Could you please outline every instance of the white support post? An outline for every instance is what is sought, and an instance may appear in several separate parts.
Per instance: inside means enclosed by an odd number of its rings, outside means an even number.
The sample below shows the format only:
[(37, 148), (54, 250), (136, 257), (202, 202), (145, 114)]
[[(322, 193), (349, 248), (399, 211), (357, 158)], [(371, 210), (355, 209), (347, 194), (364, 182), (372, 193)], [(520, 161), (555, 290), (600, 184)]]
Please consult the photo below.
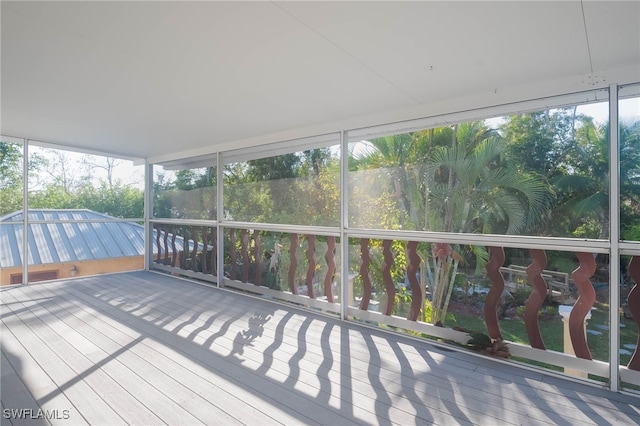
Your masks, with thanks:
[(620, 163), (618, 109), (618, 84), (611, 84), (609, 88), (609, 157), (610, 191), (609, 202), (610, 230), (609, 287), (610, 325), (609, 342), (610, 390), (618, 392), (620, 383), (619, 375), (620, 317), (619, 309), (620, 305), (620, 192), (619, 188), (620, 178)]
[[(570, 334), (569, 321), (570, 316), (573, 306), (563, 305), (559, 305), (559, 314), (561, 315), (563, 324), (563, 349), (565, 354), (576, 356)], [(575, 377), (588, 378), (588, 373), (578, 369), (564, 367), (564, 373)], [(591, 312), (590, 310), (585, 319), (583, 325), (584, 325), (583, 330), (586, 339), (587, 327), (587, 320), (591, 318)]]
[(216, 158), (216, 204), (217, 232), (217, 286), (221, 288), (224, 284), (224, 230), (223, 226), (224, 218), (223, 186), (224, 172), (224, 165), (222, 155), (219, 151)]
[(340, 159), (341, 167), (340, 190), (341, 194), (340, 201), (340, 225), (341, 259), (340, 265), (341, 273), (341, 309), (340, 314), (341, 320), (346, 320), (349, 306), (350, 283), (349, 278), (349, 243), (346, 231), (348, 228), (348, 175), (349, 171), (348, 166), (348, 132), (342, 131), (340, 135)]
[(144, 225), (145, 229), (144, 236), (144, 270), (147, 271), (151, 270), (151, 266), (153, 261), (153, 245), (152, 236), (153, 234), (150, 220), (153, 213), (153, 164), (150, 164), (146, 158), (145, 161), (145, 174), (144, 219)]
[(29, 221), (28, 218), (28, 165), (29, 149), (28, 151), (29, 140), (25, 139), (23, 141), (23, 208), (23, 223), (22, 256), (22, 284), (28, 284), (28, 261), (29, 257), (28, 238), (29, 229), (28, 226)]

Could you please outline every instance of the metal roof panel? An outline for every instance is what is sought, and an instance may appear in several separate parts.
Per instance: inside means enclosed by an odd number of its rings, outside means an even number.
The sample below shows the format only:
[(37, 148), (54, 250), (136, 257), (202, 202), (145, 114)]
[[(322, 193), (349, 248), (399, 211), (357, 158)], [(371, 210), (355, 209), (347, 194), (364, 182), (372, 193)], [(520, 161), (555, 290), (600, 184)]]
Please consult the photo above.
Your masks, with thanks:
[[(113, 217), (86, 209), (55, 210), (51, 209), (29, 209), (29, 220), (41, 222), (50, 222), (76, 220), (95, 220), (95, 222), (63, 223), (29, 223), (29, 264), (45, 264), (144, 255), (144, 227), (134, 222), (107, 221)], [(23, 213), (19, 211), (0, 218), (0, 268), (22, 266), (22, 233)], [(182, 250), (184, 246), (182, 236), (175, 239), (176, 250)], [(158, 253), (156, 232), (154, 229), (152, 240), (153, 252)], [(172, 235), (168, 234), (167, 244), (171, 244)], [(164, 232), (160, 233), (160, 240), (164, 241)], [(189, 242), (190, 251), (194, 243)]]

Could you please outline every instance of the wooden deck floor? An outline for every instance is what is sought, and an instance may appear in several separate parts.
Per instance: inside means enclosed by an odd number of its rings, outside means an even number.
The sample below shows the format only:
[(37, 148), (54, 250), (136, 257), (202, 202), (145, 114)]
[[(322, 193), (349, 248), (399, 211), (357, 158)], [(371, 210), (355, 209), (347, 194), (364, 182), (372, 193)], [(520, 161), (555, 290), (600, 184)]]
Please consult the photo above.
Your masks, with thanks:
[(454, 352), (418, 341), (225, 290), (215, 289), (151, 272), (136, 272), (1, 289), (2, 344), (1, 386), (2, 424), (210, 424), (323, 424), (327, 425), (358, 424), (481, 424), (548, 424), (569, 425), (640, 424), (640, 399), (538, 373), (467, 354)]

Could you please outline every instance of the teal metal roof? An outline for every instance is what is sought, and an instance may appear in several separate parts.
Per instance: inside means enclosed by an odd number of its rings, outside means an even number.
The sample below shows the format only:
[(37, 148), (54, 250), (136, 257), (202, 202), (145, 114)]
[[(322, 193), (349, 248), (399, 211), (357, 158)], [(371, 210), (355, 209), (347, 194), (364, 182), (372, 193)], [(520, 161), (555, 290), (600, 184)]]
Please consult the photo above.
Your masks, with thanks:
[[(29, 220), (40, 222), (45, 221), (50, 223), (30, 223), (28, 229), (28, 264), (32, 265), (103, 259), (144, 255), (144, 227), (134, 222), (106, 222), (115, 219), (108, 215), (85, 209), (67, 209), (63, 210), (29, 209)], [(22, 247), (23, 235), (23, 212), (19, 211), (0, 218), (0, 268), (21, 266), (24, 258)], [(183, 239), (179, 237), (176, 240), (176, 248), (181, 251), (183, 244)], [(153, 236), (153, 252), (158, 253), (155, 229)], [(62, 223), (58, 221), (83, 221), (72, 223)], [(161, 238), (165, 237), (163, 232)]]

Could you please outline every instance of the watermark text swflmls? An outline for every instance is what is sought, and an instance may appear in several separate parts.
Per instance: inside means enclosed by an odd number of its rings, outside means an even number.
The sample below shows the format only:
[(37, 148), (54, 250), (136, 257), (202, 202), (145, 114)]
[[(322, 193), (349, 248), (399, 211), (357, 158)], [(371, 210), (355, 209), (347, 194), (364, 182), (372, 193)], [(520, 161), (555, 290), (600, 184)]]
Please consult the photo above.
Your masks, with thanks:
[(66, 420), (70, 418), (70, 410), (66, 409), (62, 410), (52, 409), (40, 409), (24, 408), (12, 409), (6, 408), (2, 410), (2, 417), (6, 419), (37, 419), (60, 420)]

